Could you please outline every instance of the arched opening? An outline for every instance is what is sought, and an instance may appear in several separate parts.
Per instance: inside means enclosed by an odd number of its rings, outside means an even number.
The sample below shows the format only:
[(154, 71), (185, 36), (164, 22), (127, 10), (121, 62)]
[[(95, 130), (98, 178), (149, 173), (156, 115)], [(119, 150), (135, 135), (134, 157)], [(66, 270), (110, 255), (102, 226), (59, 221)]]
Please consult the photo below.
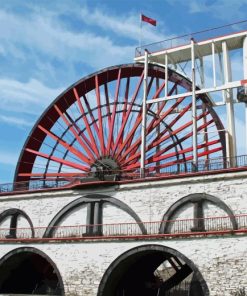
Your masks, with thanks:
[[(233, 212), (225, 202), (215, 196), (210, 195), (205, 193), (194, 193), (186, 196), (180, 199), (170, 206), (170, 207), (164, 215), (162, 221), (160, 228), (160, 233), (171, 233), (171, 229), (175, 224), (177, 214), (185, 209), (191, 205), (193, 205), (193, 209), (194, 215), (190, 221), (191, 225), (189, 223), (183, 227), (183, 231), (187, 232), (192, 231), (198, 231), (200, 232), (210, 230), (221, 230), (221, 226), (222, 228), (228, 227), (235, 230), (239, 228)], [(225, 221), (222, 225), (220, 220), (218, 225), (215, 220), (214, 223), (215, 228), (212, 229), (212, 223), (208, 223), (210, 225), (205, 225), (205, 217), (204, 208), (209, 204), (214, 205), (214, 209), (210, 214), (215, 215), (216, 210), (221, 209), (223, 214), (229, 218), (223, 220)]]
[(40, 251), (33, 248), (19, 248), (12, 251), (3, 257), (0, 261), (0, 294), (25, 294), (48, 295), (63, 295), (64, 293), (63, 285), (61, 277), (57, 268), (50, 258)]
[[(88, 194), (73, 201), (60, 210), (52, 220), (49, 224), (44, 234), (44, 238), (52, 237), (56, 237), (56, 232), (63, 221), (70, 215), (74, 215), (74, 210), (78, 209), (81, 213), (81, 217), (83, 217), (82, 206), (84, 205), (86, 208), (85, 214), (86, 212), (85, 222), (81, 224), (82, 228), (76, 233), (76, 227), (74, 232), (70, 232), (72, 236), (94, 236), (92, 235), (100, 236), (104, 235), (103, 224), (105, 220), (105, 205), (113, 206), (118, 209), (122, 211), (122, 215), (127, 214), (127, 222), (129, 222), (131, 218), (136, 224), (139, 229), (139, 234), (147, 234), (145, 227), (140, 218), (128, 205), (121, 201), (113, 197), (105, 195), (99, 194)], [(125, 230), (121, 229), (122, 233), (118, 232), (118, 234), (126, 234)], [(105, 224), (116, 223), (116, 221), (109, 221)], [(118, 215), (117, 220), (119, 221), (120, 217)], [(66, 224), (63, 226), (72, 225), (70, 224)], [(113, 235), (116, 233), (112, 232), (111, 234)], [(83, 225), (85, 229), (83, 231)]]
[(134, 296), (138, 295), (147, 296), (176, 296), (209, 296), (209, 291), (207, 285), (201, 274), (192, 261), (191, 261), (183, 255), (175, 250), (170, 248), (158, 245), (146, 245), (132, 249), (121, 255), (112, 263), (105, 273), (101, 281), (98, 292), (98, 296)]
[(13, 208), (6, 210), (0, 214), (0, 227), (5, 229), (1, 231), (1, 236), (5, 237), (6, 238), (16, 238), (20, 237), (24, 238), (24, 234), (26, 238), (32, 237), (33, 238), (34, 237), (34, 233), (33, 224), (29, 216), (23, 211), (19, 209)]

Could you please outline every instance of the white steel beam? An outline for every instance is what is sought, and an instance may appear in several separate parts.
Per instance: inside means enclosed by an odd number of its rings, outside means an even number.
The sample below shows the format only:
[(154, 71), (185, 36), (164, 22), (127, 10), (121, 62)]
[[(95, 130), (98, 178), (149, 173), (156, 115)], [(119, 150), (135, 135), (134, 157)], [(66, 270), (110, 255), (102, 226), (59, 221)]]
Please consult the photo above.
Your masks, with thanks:
[(192, 74), (191, 72), (192, 82), (192, 116), (193, 136), (192, 140), (193, 148), (193, 163), (195, 168), (196, 168), (198, 163), (197, 144), (197, 118), (196, 99), (196, 92), (195, 94), (196, 84), (195, 65), (195, 45), (193, 37), (191, 40), (191, 68)]
[[(224, 99), (226, 103), (227, 119), (227, 129), (226, 146), (227, 155), (230, 159), (230, 165), (235, 167), (236, 163), (235, 159), (236, 153), (236, 144), (235, 125), (234, 110), (233, 97), (233, 93), (232, 89), (226, 89), (224, 92)], [(229, 55), (227, 45), (228, 44), (224, 41), (222, 44), (223, 63), (224, 77), (224, 81), (227, 85), (232, 79), (231, 67)]]
[[(244, 39), (243, 44), (243, 71), (244, 79), (247, 79), (247, 35)], [(245, 104), (245, 128), (246, 144), (246, 151), (247, 149), (247, 104)], [(244, 85), (244, 91), (247, 96), (247, 85)]]
[[(242, 85), (241, 79), (237, 81), (231, 82), (225, 84), (225, 85), (214, 87), (196, 90), (195, 89), (195, 94), (197, 95), (201, 94), (215, 92), (230, 89), (236, 88)], [(184, 92), (186, 93), (182, 93), (174, 95), (173, 95), (166, 97), (162, 97), (155, 99), (147, 100), (147, 104), (158, 103), (158, 102), (172, 100), (177, 99), (183, 97), (187, 97), (192, 95), (192, 92)]]
[[(207, 56), (212, 54), (211, 46), (213, 41), (219, 49), (219, 51), (223, 51), (221, 47), (222, 42), (227, 42), (228, 46), (230, 50), (242, 48), (243, 39), (246, 35), (247, 31), (243, 31), (241, 32), (233, 33), (228, 35), (217, 37), (212, 38), (214, 39), (209, 39), (202, 41), (197, 42), (197, 45), (200, 51), (200, 54), (202, 57)], [(166, 53), (169, 55), (170, 60), (174, 62), (175, 64), (183, 62), (190, 60), (190, 48), (191, 46), (188, 42), (187, 44), (175, 47), (167, 48), (163, 50), (157, 51), (149, 54), (149, 62), (155, 62), (160, 63), (163, 58)], [(135, 62), (139, 62), (144, 61), (144, 55), (134, 58)], [(160, 58), (161, 60), (155, 60)]]
[[(227, 126), (226, 130), (227, 142), (227, 156), (231, 158), (231, 166), (235, 166), (236, 146), (233, 89), (244, 85), (247, 80), (247, 31), (235, 33), (202, 41), (196, 42), (196, 45), (193, 39), (190, 43), (171, 48), (164, 48), (163, 50), (150, 53), (146, 50), (144, 55), (135, 58), (135, 62), (144, 62), (143, 104), (142, 125), (141, 140), (142, 138), (140, 173), (143, 178), (145, 175), (145, 160), (146, 138), (146, 105), (171, 100), (175, 100), (181, 97), (192, 97), (193, 143), (193, 161), (196, 166), (198, 161), (197, 157), (197, 144), (196, 99), (197, 95), (214, 92), (223, 91), (223, 102), (215, 102), (211, 100), (212, 106), (222, 105), (226, 105), (227, 119)], [(168, 96), (168, 65), (172, 64), (176, 65), (187, 61), (191, 62), (191, 79), (192, 89), (183, 93), (176, 94)], [(160, 64), (165, 65), (165, 96), (150, 100), (147, 99), (148, 67), (149, 63)], [(199, 90), (196, 85), (195, 64), (195, 47), (200, 54), (200, 58), (212, 55), (212, 81), (211, 85), (203, 86)], [(232, 81), (232, 76), (229, 52), (230, 50), (243, 48), (243, 59), (244, 77), (240, 80)], [(222, 82), (218, 79), (217, 75), (218, 65), (222, 74)], [(200, 63), (200, 74), (204, 74), (203, 60), (201, 58)], [(219, 53), (219, 66), (216, 62), (216, 53)], [(245, 105), (246, 113), (246, 129), (247, 127), (247, 104)], [(202, 75), (202, 85), (204, 78)], [(247, 143), (247, 135), (246, 140)]]
[(145, 160), (146, 140), (146, 117), (147, 103), (146, 105), (147, 98), (148, 78), (148, 53), (146, 49), (145, 51), (145, 55), (144, 72), (143, 91), (143, 96), (142, 113), (142, 117), (141, 136), (141, 150), (140, 177), (143, 178), (145, 177)]
[(203, 57), (201, 57), (199, 58), (200, 66), (200, 74), (201, 84), (201, 88), (205, 88), (205, 81), (204, 68), (204, 64)]
[(216, 69), (215, 54), (215, 43), (213, 40), (212, 45), (212, 62), (213, 78), (213, 87), (216, 87), (217, 86), (216, 75)]
[(167, 97), (168, 93), (168, 56), (166, 53), (165, 58), (165, 97)]

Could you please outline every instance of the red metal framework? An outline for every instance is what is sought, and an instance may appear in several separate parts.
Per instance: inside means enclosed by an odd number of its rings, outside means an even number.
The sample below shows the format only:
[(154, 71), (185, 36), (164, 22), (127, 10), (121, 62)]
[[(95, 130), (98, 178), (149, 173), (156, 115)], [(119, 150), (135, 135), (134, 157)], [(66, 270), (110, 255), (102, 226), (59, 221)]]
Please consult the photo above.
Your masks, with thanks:
[[(32, 130), (22, 150), (16, 169), (15, 182), (23, 181), (68, 179), (68, 178), (87, 175), (96, 171), (113, 172), (138, 172), (140, 165), (141, 128), (142, 120), (142, 88), (144, 72), (143, 64), (129, 64), (107, 68), (91, 75), (77, 82), (60, 95), (44, 112)], [(146, 145), (146, 157), (145, 164), (148, 172), (162, 173), (167, 167), (186, 171), (186, 167), (181, 168), (181, 163), (185, 166), (188, 161), (192, 160), (192, 134), (191, 97), (182, 96), (177, 100), (148, 105), (147, 112)], [(198, 146), (198, 159), (206, 160), (213, 156), (225, 157), (225, 147), (223, 126), (219, 118), (212, 108), (211, 100), (205, 95), (197, 96)], [(162, 95), (165, 91), (165, 71), (163, 67), (150, 65), (148, 76), (148, 97), (154, 99)], [(175, 71), (169, 70), (168, 88), (169, 94), (178, 94), (191, 89), (191, 81)]]

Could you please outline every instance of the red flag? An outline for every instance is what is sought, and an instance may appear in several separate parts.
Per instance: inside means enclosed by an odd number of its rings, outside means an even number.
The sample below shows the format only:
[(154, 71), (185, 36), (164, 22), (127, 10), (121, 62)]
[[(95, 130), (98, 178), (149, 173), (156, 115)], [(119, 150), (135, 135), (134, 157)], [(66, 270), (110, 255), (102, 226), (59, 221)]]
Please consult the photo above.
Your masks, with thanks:
[(154, 26), (156, 26), (156, 20), (153, 19), (146, 16), (142, 14), (141, 17), (141, 21), (147, 22), (148, 23)]

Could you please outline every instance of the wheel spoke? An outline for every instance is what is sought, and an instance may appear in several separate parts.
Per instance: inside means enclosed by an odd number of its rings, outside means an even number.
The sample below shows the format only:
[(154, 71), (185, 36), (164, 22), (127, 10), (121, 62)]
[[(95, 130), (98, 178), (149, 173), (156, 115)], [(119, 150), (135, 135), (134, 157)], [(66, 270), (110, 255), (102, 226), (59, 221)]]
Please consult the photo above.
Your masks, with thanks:
[[(182, 126), (176, 130), (173, 131), (161, 139), (155, 142), (152, 142), (146, 149), (146, 151), (150, 150), (155, 147), (161, 143), (166, 141), (167, 140), (172, 136), (177, 134), (186, 128), (192, 125), (193, 122), (191, 121), (186, 124)], [(194, 132), (189, 132), (184, 136), (178, 140), (178, 141), (171, 144), (163, 149), (162, 149), (154, 154), (156, 157), (164, 153), (173, 148), (177, 145), (180, 144), (189, 138), (192, 137), (193, 133)], [(137, 160), (135, 159), (140, 159), (140, 152), (131, 157), (121, 165), (125, 166), (129, 161)], [(202, 125), (197, 128), (197, 132), (198, 132), (205, 128), (205, 124)], [(213, 123), (213, 120), (211, 120), (206, 123), (207, 127), (208, 126), (212, 123)], [(203, 115), (201, 115), (197, 117), (197, 120), (201, 119)]]
[(20, 173), (19, 176), (24, 177), (38, 178), (52, 177), (56, 178), (57, 177), (67, 178), (80, 177), (86, 177), (89, 175), (86, 173), (80, 173), (76, 172), (66, 173), (59, 173), (55, 172), (57, 173)]
[(26, 147), (26, 151), (41, 157), (46, 159), (50, 160), (50, 159), (58, 163), (63, 164), (65, 165), (79, 170), (86, 171), (86, 172), (89, 171), (89, 167), (87, 166), (83, 166), (77, 163), (76, 163), (69, 161), (53, 156), (51, 156), (47, 154), (37, 151), (27, 148)]
[(104, 136), (103, 130), (102, 119), (101, 107), (100, 96), (99, 83), (98, 79), (98, 75), (96, 75), (95, 78), (95, 82), (96, 90), (95, 88), (96, 93), (97, 105), (98, 113), (99, 131), (99, 138), (101, 150), (101, 156), (104, 156), (105, 154)]
[[(136, 152), (139, 148), (141, 144), (141, 137), (140, 137), (130, 146), (126, 146), (126, 150), (120, 158), (119, 161), (121, 161), (126, 158), (129, 153), (131, 152), (132, 154)], [(146, 136), (163, 120), (164, 120), (164, 118), (170, 114), (170, 112), (175, 108), (173, 107), (172, 107), (162, 115), (163, 116), (159, 118), (158, 123), (156, 118), (153, 119), (149, 125), (146, 132)], [(165, 85), (165, 83), (164, 82), (158, 90), (157, 90), (153, 99), (157, 98), (161, 92)], [(161, 111), (167, 102), (162, 102), (162, 107), (161, 105), (157, 113), (157, 116), (159, 116), (161, 112)], [(183, 101), (184, 98), (180, 98), (180, 102), (176, 102), (173, 106), (178, 106), (179, 104), (179, 103)], [(173, 87), (171, 91), (170, 90), (169, 95), (171, 95), (175, 89), (175, 87)], [(148, 107), (151, 108), (151, 106)], [(141, 116), (140, 120), (142, 118)], [(155, 127), (154, 125), (155, 123)]]
[[(175, 135), (179, 133), (187, 128), (193, 124), (193, 121), (189, 121), (188, 123), (182, 125), (171, 133), (173, 135)], [(154, 147), (159, 144), (167, 140), (170, 136), (171, 135), (167, 135), (165, 136), (161, 138), (156, 141), (152, 141), (154, 142), (151, 144)], [(192, 137), (193, 133), (194, 132), (189, 132), (184, 138), (186, 137), (186, 139)], [(214, 120), (212, 119), (205, 124), (208, 126), (214, 122)], [(206, 125), (201, 125), (197, 130), (198, 132), (204, 128), (205, 126)], [(201, 115), (197, 117), (199, 121), (203, 116), (202, 113)], [(151, 148), (152, 148), (152, 146), (148, 147)], [(206, 112), (205, 114), (207, 114)], [(163, 136), (163, 134), (161, 135)]]
[[(104, 173), (117, 172), (121, 171), (126, 172), (132, 171), (136, 173), (140, 170), (140, 159), (142, 112), (142, 88), (144, 76), (144, 67), (140, 64), (131, 64), (112, 67), (88, 76), (74, 84), (58, 97), (45, 111), (32, 130), (23, 148), (17, 165), (15, 181), (25, 181), (38, 179), (53, 180), (87, 176), (94, 167), (103, 169)], [(186, 77), (169, 68), (169, 85), (168, 95), (181, 94), (179, 98), (173, 101), (169, 100), (147, 105), (146, 130), (146, 148), (145, 163), (147, 171), (161, 173), (175, 167), (179, 170), (179, 165), (193, 160), (192, 138), (191, 99), (182, 95), (191, 90), (191, 83)], [(210, 160), (213, 156), (225, 156), (225, 142), (221, 132), (224, 128), (207, 95), (203, 94), (197, 96), (197, 132), (201, 132), (205, 135), (198, 135), (198, 159)], [(166, 81), (164, 68), (156, 65), (150, 65), (148, 73), (148, 85), (147, 92), (148, 98), (155, 99), (163, 96)], [(208, 132), (215, 134), (209, 137)]]
[(108, 88), (107, 84), (104, 84), (105, 97), (106, 101), (107, 114), (108, 124), (108, 130), (110, 129), (111, 121), (111, 115), (110, 104), (109, 97)]
[(96, 156), (99, 157), (99, 155), (97, 147), (94, 136), (93, 135), (86, 116), (85, 113), (85, 111), (83, 107), (78, 94), (76, 89), (74, 88), (73, 87), (73, 91), (79, 107), (79, 109), (81, 113), (83, 120), (85, 124), (86, 129), (89, 135), (91, 141), (89, 145), (91, 145), (88, 147), (91, 147)]
[[(217, 147), (219, 148), (216, 148), (198, 153), (198, 156), (199, 158), (222, 150), (222, 147)], [(173, 160), (175, 161), (168, 162), (159, 166), (159, 168), (164, 168), (178, 164), (182, 164), (183, 162), (183, 160)], [(139, 167), (139, 163), (135, 163), (135, 164), (124, 167), (125, 170), (131, 170), (135, 169)], [(193, 156), (191, 155), (186, 157), (185, 158), (186, 163), (188, 161), (193, 160)], [(152, 171), (156, 170), (156, 166), (152, 167), (148, 167), (149, 172), (150, 171)], [(187, 152), (193, 151), (193, 147), (189, 147), (191, 148), (186, 148), (189, 150)], [(201, 144), (203, 145), (199, 145), (198, 148), (200, 147), (201, 148), (205, 147), (205, 144)], [(152, 163), (150, 160), (150, 163), (147, 160), (145, 163), (147, 166), (148, 164)], [(157, 162), (157, 160), (153, 161), (156, 162)]]
[(60, 116), (63, 120), (64, 122), (75, 137), (79, 143), (92, 158), (93, 156), (91, 152), (79, 136), (76, 130), (75, 130), (73, 125), (71, 124), (70, 123), (58, 107), (57, 105), (54, 105), (54, 107)]
[(123, 133), (125, 129), (127, 120), (126, 121), (127, 108), (128, 106), (129, 92), (130, 78), (128, 77), (126, 82), (126, 86), (124, 98), (124, 103), (122, 115), (122, 118), (120, 130), (117, 137), (116, 142), (113, 148), (113, 155), (115, 152), (115, 150), (118, 144), (122, 144), (123, 143), (123, 139), (124, 133)]
[(106, 154), (109, 155), (110, 155), (110, 150), (112, 146), (113, 140), (113, 133), (115, 120), (117, 105), (119, 92), (121, 77), (121, 67), (118, 72), (118, 76), (116, 86), (115, 92), (114, 105), (111, 120), (109, 131), (109, 134), (107, 148)]
[(56, 141), (61, 145), (79, 158), (85, 162), (90, 164), (90, 159), (86, 157), (86, 156), (76, 149), (61, 139), (58, 138), (54, 133), (50, 132), (44, 128), (40, 125), (38, 125), (38, 128), (44, 132), (45, 134), (49, 136)]
[[(91, 120), (93, 124), (93, 126), (98, 138), (99, 138), (99, 131), (96, 121), (97, 123), (97, 121), (94, 116), (92, 110), (88, 101), (86, 97), (86, 95), (81, 96), (83, 97), (86, 107), (90, 116)], [(99, 147), (96, 149), (99, 150)]]
[[(116, 149), (119, 142), (119, 140), (122, 136), (128, 120), (132, 110), (134, 104), (138, 95), (141, 85), (143, 81), (144, 75), (144, 73), (143, 72), (140, 78), (138, 83), (131, 101), (129, 105), (129, 108), (125, 116), (124, 121), (123, 121), (119, 132), (117, 137), (116, 142), (113, 148), (113, 156), (115, 153)], [(121, 148), (123, 145), (122, 143)], [(117, 155), (116, 156), (117, 158)]]
[[(193, 147), (192, 146), (185, 149), (181, 150), (177, 152), (173, 152), (165, 154), (163, 154), (158, 156), (154, 156), (150, 157), (147, 161), (147, 164), (149, 164), (153, 162), (161, 161), (175, 156), (178, 154), (180, 154), (179, 155), (188, 153), (193, 151)], [(219, 143), (220, 142), (219, 138), (218, 140), (210, 141), (210, 142), (198, 145), (197, 148), (198, 150), (203, 148), (211, 146)], [(168, 146), (165, 152), (169, 151), (172, 148), (168, 148)]]
[[(135, 133), (137, 129), (140, 125), (142, 120), (142, 107), (139, 111), (133, 127), (129, 133), (128, 134), (128, 135), (118, 149), (116, 153), (116, 158), (118, 159), (123, 150), (123, 149), (127, 149), (131, 144), (134, 137)], [(147, 93), (147, 97), (148, 95), (150, 90), (153, 82), (153, 80), (152, 78), (148, 86)], [(157, 91), (153, 98), (153, 99), (157, 97), (161, 91), (162, 90), (158, 91)], [(147, 111), (147, 113), (150, 108), (150, 106), (148, 106)]]

